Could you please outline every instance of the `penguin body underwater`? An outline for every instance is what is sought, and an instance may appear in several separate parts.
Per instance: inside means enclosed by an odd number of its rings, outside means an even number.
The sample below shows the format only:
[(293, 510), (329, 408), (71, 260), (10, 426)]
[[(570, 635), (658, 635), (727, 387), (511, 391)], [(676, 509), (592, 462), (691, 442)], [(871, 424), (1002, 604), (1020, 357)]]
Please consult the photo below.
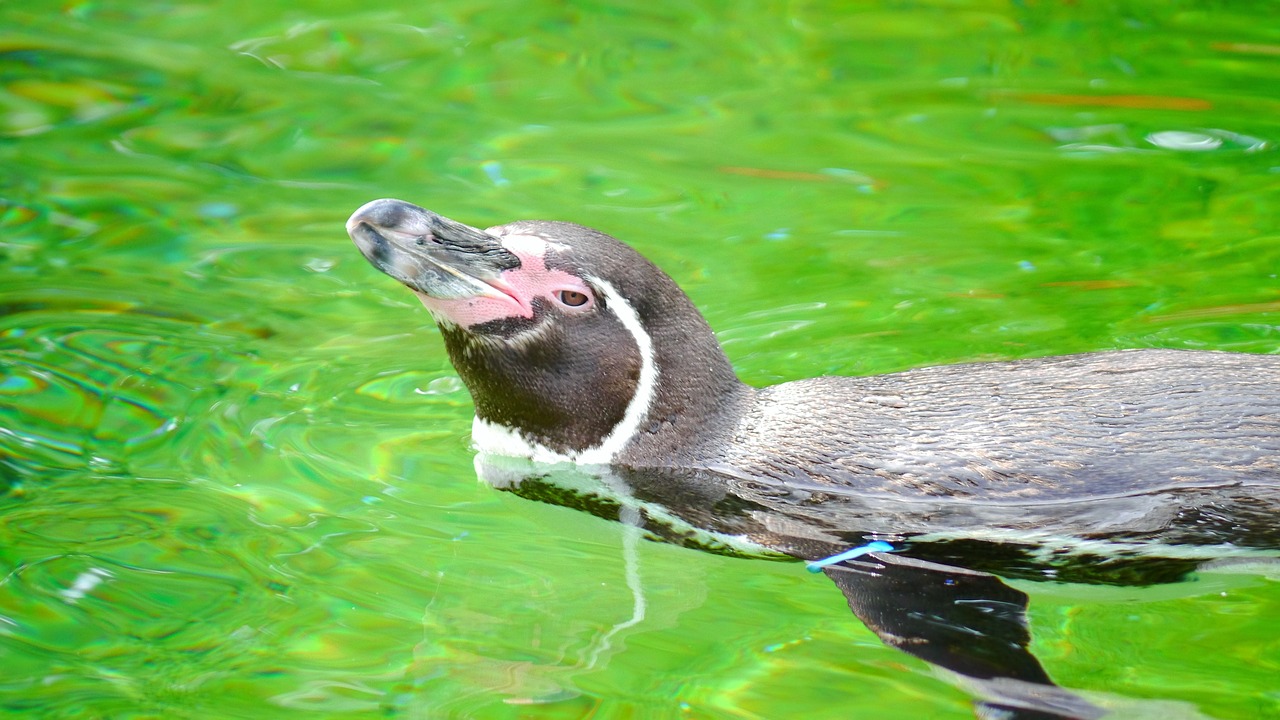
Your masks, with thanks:
[[(997, 575), (1138, 584), (1176, 579), (1202, 563), (1240, 553), (1274, 559), (1280, 541), (1280, 356), (1175, 350), (1137, 350), (925, 368), (880, 376), (815, 378), (758, 389), (741, 384), (706, 321), (672, 279), (629, 246), (601, 232), (567, 222), (523, 221), (479, 230), (399, 200), (382, 199), (361, 206), (346, 223), (349, 235), (371, 264), (412, 289), (439, 324), (449, 356), (476, 404), (472, 439), (481, 456), (583, 467), (690, 525), (806, 560), (816, 560), (877, 537), (908, 545), (902, 553), (876, 552), (824, 566), (858, 616), (888, 643), (987, 686), (985, 709), (1013, 718), (1097, 718), (1100, 710), (1057, 688), (1027, 650), (1026, 595), (1001, 583)], [(1073, 564), (1039, 549), (1066, 543), (1124, 548), (1112, 577), (1086, 577), (1099, 563)], [(918, 622), (927, 613), (952, 618), (953, 625)], [(1158, 549), (1171, 545), (1194, 550), (1163, 558)]]

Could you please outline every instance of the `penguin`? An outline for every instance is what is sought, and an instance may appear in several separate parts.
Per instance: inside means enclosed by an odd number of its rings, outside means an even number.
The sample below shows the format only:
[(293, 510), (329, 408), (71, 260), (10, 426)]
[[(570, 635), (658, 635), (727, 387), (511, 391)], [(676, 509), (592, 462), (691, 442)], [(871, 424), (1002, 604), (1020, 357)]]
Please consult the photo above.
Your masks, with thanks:
[[(1000, 577), (1080, 579), (1100, 566), (1093, 560), (1073, 566), (1042, 548), (1075, 542), (1081, 558), (1100, 543), (1125, 549), (1103, 582), (1142, 584), (1173, 579), (1222, 554), (1261, 553), (1272, 559), (1280, 541), (1273, 519), (1280, 505), (1280, 355), (1147, 349), (932, 367), (869, 377), (824, 377), (753, 389), (739, 380), (710, 327), (675, 281), (630, 246), (597, 230), (566, 222), (520, 221), (479, 230), (401, 200), (379, 199), (359, 207), (346, 223), (348, 234), (369, 263), (414, 291), (438, 324), (449, 357), (475, 403), (472, 439), (480, 458), (581, 469), (615, 490), (725, 539), (813, 562), (870, 539), (887, 538), (910, 547), (904, 552), (871, 552), (821, 568), (845, 594), (852, 611), (891, 645), (988, 686), (985, 711), (1001, 717), (1097, 718), (1101, 711), (1058, 690), (1028, 650), (1024, 594), (1001, 583)], [(544, 472), (528, 470), (522, 492), (575, 506), (564, 493), (546, 493)], [(1172, 545), (1201, 549), (1159, 562), (1149, 548)], [(648, 531), (662, 537), (658, 511), (650, 509)], [(587, 491), (579, 506), (597, 512), (602, 505)], [(929, 613), (955, 624), (918, 622)]]

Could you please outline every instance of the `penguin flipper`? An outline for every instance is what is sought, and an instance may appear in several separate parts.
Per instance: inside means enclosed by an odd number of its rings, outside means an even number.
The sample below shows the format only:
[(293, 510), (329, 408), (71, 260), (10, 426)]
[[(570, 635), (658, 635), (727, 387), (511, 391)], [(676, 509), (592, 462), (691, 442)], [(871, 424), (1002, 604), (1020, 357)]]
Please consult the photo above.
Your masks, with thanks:
[(980, 679), (1004, 677), (1040, 684), (1052, 683), (1036, 658), (1026, 649), (1031, 637), (1025, 621), (1026, 594), (1007, 585), (994, 575), (886, 553), (873, 553), (862, 558), (824, 567), (824, 571), (843, 592), (853, 613), (888, 645), (965, 676)]
[(853, 613), (888, 645), (969, 679), (986, 701), (978, 705), (982, 717), (1075, 719), (1099, 717), (1103, 711), (1054, 684), (1028, 647), (1031, 638), (1026, 621), (1027, 594), (1007, 585), (994, 575), (886, 553), (874, 553), (825, 567), (823, 571), (843, 592)]

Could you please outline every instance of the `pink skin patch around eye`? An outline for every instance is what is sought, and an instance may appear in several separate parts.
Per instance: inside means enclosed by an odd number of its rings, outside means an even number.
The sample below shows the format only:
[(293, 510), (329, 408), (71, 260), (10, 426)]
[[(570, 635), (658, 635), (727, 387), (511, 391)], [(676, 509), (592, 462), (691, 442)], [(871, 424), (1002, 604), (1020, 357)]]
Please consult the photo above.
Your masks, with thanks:
[[(492, 291), (468, 298), (440, 299), (416, 292), (423, 305), (437, 317), (465, 328), (486, 322), (513, 317), (533, 318), (533, 299), (539, 296), (556, 303), (554, 294), (561, 291), (574, 291), (592, 297), (593, 293), (579, 278), (563, 271), (547, 269), (545, 260), (548, 244), (543, 238), (526, 235), (512, 235), (502, 239), (503, 246), (518, 257), (521, 263), (520, 267), (502, 272), (498, 281), (490, 283)], [(578, 309), (586, 310), (589, 303)]]

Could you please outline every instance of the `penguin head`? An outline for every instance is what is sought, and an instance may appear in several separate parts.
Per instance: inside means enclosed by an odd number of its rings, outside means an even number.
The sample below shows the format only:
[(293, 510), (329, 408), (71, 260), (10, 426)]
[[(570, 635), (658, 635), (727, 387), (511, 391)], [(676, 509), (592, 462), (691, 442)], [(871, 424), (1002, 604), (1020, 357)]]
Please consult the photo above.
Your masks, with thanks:
[(477, 406), (474, 440), (481, 450), (546, 460), (610, 463), (643, 449), (677, 451), (694, 434), (701, 415), (720, 404), (715, 392), (731, 393), (739, 384), (708, 325), (673, 280), (629, 246), (597, 230), (565, 222), (521, 221), (480, 230), (448, 219), (409, 203), (384, 198), (364, 205), (351, 216), (346, 227), (355, 244), (374, 266), (412, 289), (436, 320), (452, 361)]

